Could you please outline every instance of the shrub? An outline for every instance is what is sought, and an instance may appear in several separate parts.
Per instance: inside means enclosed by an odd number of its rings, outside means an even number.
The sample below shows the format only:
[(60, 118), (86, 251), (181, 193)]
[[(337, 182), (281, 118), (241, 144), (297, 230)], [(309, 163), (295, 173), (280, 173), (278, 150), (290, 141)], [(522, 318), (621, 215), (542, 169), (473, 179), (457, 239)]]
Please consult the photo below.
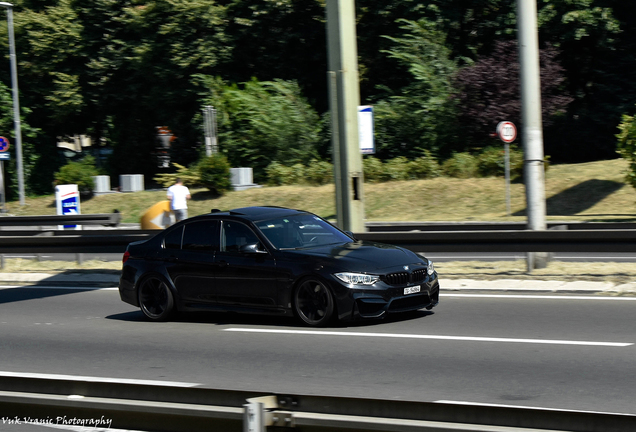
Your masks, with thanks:
[(363, 161), (363, 167), (364, 177), (365, 181), (372, 183), (377, 182), (381, 182), (389, 180), (388, 176), (385, 171), (383, 163), (378, 159), (374, 157), (366, 157)]
[(618, 139), (618, 146), (619, 152), (629, 163), (629, 168), (626, 176), (626, 180), (632, 187), (636, 188), (636, 123), (633, 116), (623, 115), (621, 124), (618, 127), (620, 133), (616, 135)]
[(226, 157), (222, 154), (216, 153), (201, 159), (196, 166), (201, 185), (205, 187), (215, 194), (220, 195), (230, 190), (231, 186), (230, 171), (230, 165)]
[(388, 180), (407, 180), (409, 177), (409, 162), (407, 158), (401, 156), (389, 160), (384, 164), (384, 168), (385, 174), (388, 178)]
[(442, 164), (442, 168), (445, 174), (451, 177), (460, 178), (467, 178), (476, 177), (478, 173), (478, 169), (477, 158), (468, 153), (454, 153), (451, 158), (447, 160)]
[(175, 173), (165, 173), (159, 174), (152, 179), (164, 187), (168, 187), (174, 184), (179, 177), (187, 187), (193, 187), (200, 186), (201, 184), (199, 173), (196, 165), (189, 168), (176, 163), (171, 164), (178, 169)]
[(305, 169), (304, 174), (306, 182), (312, 185), (322, 185), (332, 183), (334, 180), (333, 171), (334, 169), (332, 164), (326, 161), (319, 160), (313, 159)]
[[(523, 151), (519, 150), (516, 146), (510, 146), (510, 176), (512, 180), (518, 179), (523, 177), (524, 163), (524, 156)], [(549, 169), (549, 156), (544, 156), (544, 173)]]
[(295, 164), (291, 167), (285, 166), (277, 162), (272, 162), (266, 167), (267, 184), (272, 186), (289, 185), (296, 184), (302, 182), (304, 175), (305, 167), (301, 164)]
[(484, 177), (495, 176), (503, 176), (505, 173), (505, 153), (503, 147), (486, 147), (477, 157), (477, 167), (479, 175)]
[(429, 151), (425, 151), (424, 156), (416, 158), (415, 160), (409, 162), (407, 170), (408, 170), (409, 178), (417, 179), (421, 179), (439, 177), (441, 174), (441, 168), (437, 160), (433, 157)]
[[(486, 147), (478, 156), (478, 170), (480, 175), (484, 177), (493, 176), (505, 176), (505, 149), (502, 147)], [(523, 152), (518, 149), (515, 145), (510, 145), (510, 171), (511, 179), (514, 179), (523, 175)]]
[(72, 161), (60, 168), (58, 172), (55, 173), (55, 184), (77, 184), (80, 194), (85, 195), (90, 195), (94, 192), (95, 184), (92, 177), (98, 175), (98, 170), (94, 167), (95, 161), (92, 156), (86, 156), (81, 160), (76, 162)]

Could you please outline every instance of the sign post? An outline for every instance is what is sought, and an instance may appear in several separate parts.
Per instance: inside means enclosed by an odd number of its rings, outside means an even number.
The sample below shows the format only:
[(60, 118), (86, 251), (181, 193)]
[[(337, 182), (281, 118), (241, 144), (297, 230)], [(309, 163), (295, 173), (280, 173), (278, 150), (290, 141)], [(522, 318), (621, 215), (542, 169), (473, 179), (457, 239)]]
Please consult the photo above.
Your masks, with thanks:
[(4, 160), (10, 160), (10, 153), (8, 152), (10, 145), (9, 140), (4, 137), (0, 137), (0, 185), (1, 203), (2, 207), (1, 212), (6, 214), (6, 198), (5, 193), (4, 170)]
[(515, 125), (511, 122), (507, 121), (503, 121), (498, 124), (497, 129), (497, 134), (504, 143), (505, 151), (505, 172), (506, 194), (506, 202), (507, 216), (511, 217), (511, 208), (510, 185), (510, 159), (509, 144), (515, 141), (517, 134), (517, 130)]

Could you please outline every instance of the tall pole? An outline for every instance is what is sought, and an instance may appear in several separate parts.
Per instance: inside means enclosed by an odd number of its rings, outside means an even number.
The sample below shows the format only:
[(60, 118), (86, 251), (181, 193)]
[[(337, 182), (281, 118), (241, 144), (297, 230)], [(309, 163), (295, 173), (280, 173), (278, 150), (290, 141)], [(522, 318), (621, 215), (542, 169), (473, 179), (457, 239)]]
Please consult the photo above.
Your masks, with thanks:
[(203, 111), (203, 121), (205, 138), (205, 142), (206, 156), (210, 156), (218, 152), (218, 146), (217, 119), (216, 121), (217, 110), (212, 106), (205, 106), (202, 111)]
[(207, 157), (211, 156), (212, 152), (212, 130), (211, 123), (212, 125), (211, 118), (211, 112), (212, 106), (205, 106), (203, 110), (203, 118), (205, 141), (205, 148)]
[(25, 205), (25, 197), (24, 188), (22, 146), (21, 127), (19, 103), (17, 68), (17, 63), (16, 59), (13, 17), (13, 4), (5, 2), (0, 2), (0, 6), (7, 8), (7, 15), (9, 39), (10, 51), (11, 74), (13, 98), (13, 108), (15, 136), (16, 154), (16, 162), (18, 182), (19, 200), (21, 206)]
[[(543, 139), (540, 81), (539, 51), (538, 46), (537, 8), (536, 0), (517, 0), (517, 12), (521, 95), (522, 123), (522, 135), (524, 151), (524, 170), (528, 219), (528, 230), (546, 230), (546, 211)], [(548, 264), (536, 260), (537, 255), (531, 253), (528, 257), (528, 270), (543, 267)]]
[(360, 104), (357, 55), (357, 44), (355, 22), (355, 0), (327, 0), (327, 27), (329, 62), (328, 80), (329, 84), (334, 169), (336, 188), (336, 209), (338, 226), (342, 229), (355, 232), (365, 231), (364, 220), (363, 179), (362, 158), (359, 145), (358, 124), (358, 108)]

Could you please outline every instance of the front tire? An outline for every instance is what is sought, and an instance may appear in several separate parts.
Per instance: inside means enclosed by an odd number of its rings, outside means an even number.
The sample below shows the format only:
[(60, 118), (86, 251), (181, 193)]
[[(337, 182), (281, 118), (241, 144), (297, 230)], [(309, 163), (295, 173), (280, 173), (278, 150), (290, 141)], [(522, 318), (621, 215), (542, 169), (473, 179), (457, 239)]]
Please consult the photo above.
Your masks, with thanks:
[(294, 312), (303, 323), (312, 327), (322, 327), (327, 325), (333, 318), (335, 309), (333, 295), (324, 283), (315, 278), (309, 278), (301, 281), (294, 293)]
[(155, 276), (151, 276), (143, 280), (139, 288), (139, 303), (141, 310), (146, 317), (152, 321), (167, 321), (174, 312), (174, 299), (170, 289), (163, 279)]

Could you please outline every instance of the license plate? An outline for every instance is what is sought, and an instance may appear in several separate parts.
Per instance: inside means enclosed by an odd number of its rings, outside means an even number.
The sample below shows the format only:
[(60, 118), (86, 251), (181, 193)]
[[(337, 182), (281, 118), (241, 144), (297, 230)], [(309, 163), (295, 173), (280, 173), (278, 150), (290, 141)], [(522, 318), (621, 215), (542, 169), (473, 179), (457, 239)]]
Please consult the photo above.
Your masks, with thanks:
[(408, 287), (404, 289), (404, 295), (406, 295), (420, 292), (421, 288), (420, 286), (415, 286), (411, 287)]

